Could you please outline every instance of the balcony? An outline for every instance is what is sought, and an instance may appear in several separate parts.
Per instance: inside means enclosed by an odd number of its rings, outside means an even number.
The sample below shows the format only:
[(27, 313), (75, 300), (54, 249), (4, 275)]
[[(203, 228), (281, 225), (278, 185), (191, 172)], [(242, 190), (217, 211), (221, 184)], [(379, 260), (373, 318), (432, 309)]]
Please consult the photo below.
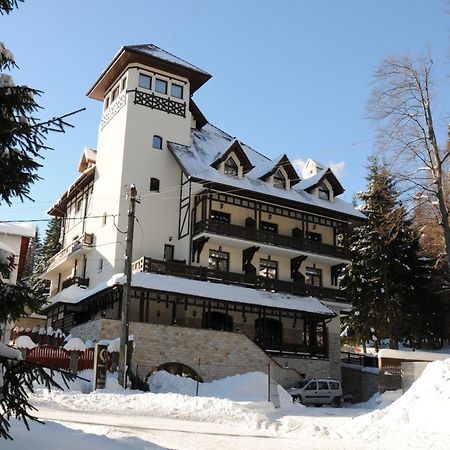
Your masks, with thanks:
[(255, 242), (292, 249), (302, 252), (324, 255), (335, 258), (348, 260), (350, 256), (348, 248), (313, 241), (306, 238), (283, 235), (263, 230), (208, 220), (197, 222), (194, 227), (194, 234), (204, 233), (211, 233), (223, 236)]
[(342, 302), (347, 302), (346, 294), (337, 289), (315, 286), (311, 286), (301, 282), (295, 282), (272, 279), (256, 275), (213, 270), (202, 266), (193, 266), (187, 265), (183, 262), (164, 261), (143, 257), (133, 263), (133, 270), (141, 272), (149, 272), (186, 278), (219, 283), (232, 284), (269, 291), (284, 292), (304, 297), (312, 296), (316, 298)]
[(89, 278), (73, 277), (71, 277), (63, 282), (62, 285), (62, 289), (65, 289), (73, 285), (85, 287), (89, 287)]
[[(61, 250), (47, 261), (45, 267), (45, 273), (49, 273), (58, 267), (69, 261), (70, 257), (77, 253), (82, 249), (88, 249), (93, 246), (94, 236), (92, 233), (84, 233), (83, 236), (75, 240), (67, 246)], [(67, 267), (60, 267), (61, 270), (63, 270)]]

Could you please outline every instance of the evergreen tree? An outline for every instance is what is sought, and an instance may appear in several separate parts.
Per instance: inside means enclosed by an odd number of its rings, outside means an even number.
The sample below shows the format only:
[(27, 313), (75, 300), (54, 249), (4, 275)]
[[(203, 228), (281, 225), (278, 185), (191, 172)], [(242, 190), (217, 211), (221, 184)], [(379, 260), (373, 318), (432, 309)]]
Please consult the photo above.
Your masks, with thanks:
[(56, 217), (52, 217), (47, 227), (44, 242), (42, 249), (42, 257), (43, 261), (46, 261), (57, 253), (61, 250), (60, 236), (61, 232), (61, 220)]
[[(72, 113), (43, 122), (33, 115), (41, 108), (35, 100), (42, 92), (27, 86), (16, 86), (12, 77), (8, 72), (17, 67), (13, 53), (0, 41), (0, 203), (11, 205), (14, 198), (22, 200), (29, 197), (30, 187), (39, 177), (36, 172), (40, 165), (37, 158), (42, 158), (41, 151), (50, 148), (44, 144), (49, 131), (64, 132), (65, 127), (70, 126), (64, 119), (75, 113)], [(10, 355), (10, 351), (5, 345), (0, 343), (0, 437), (11, 438), (8, 432), (10, 416), (24, 420), (28, 427), (27, 420), (36, 420), (29, 412), (32, 407), (27, 400), (34, 381), (38, 381), (48, 386), (58, 386), (47, 372), (41, 367), (25, 361), (19, 361)], [(25, 313), (39, 310), (46, 299), (38, 294), (26, 283), (20, 282), (15, 285), (7, 284), (0, 280), (0, 322), (17, 319)], [(0, 252), (0, 272), (6, 279), (14, 267), (13, 257), (5, 258), (4, 252)], [(20, 0), (0, 0), (0, 15), (8, 14), (17, 7)], [(74, 378), (65, 374), (62, 379)]]
[(399, 200), (399, 196), (393, 179), (386, 167), (380, 165), (376, 158), (371, 158), (369, 168), (367, 191), (357, 195), (362, 204), (360, 210), (367, 216), (367, 223), (355, 229), (350, 239), (352, 256), (352, 262), (344, 271), (341, 285), (349, 294), (352, 301), (353, 313), (349, 321), (357, 336), (364, 341), (373, 336), (388, 336), (391, 348), (398, 348), (399, 339), (407, 330), (416, 329), (421, 313), (424, 308), (423, 293), (426, 292), (429, 281), (427, 269), (418, 254), (418, 238), (406, 216), (405, 209)]

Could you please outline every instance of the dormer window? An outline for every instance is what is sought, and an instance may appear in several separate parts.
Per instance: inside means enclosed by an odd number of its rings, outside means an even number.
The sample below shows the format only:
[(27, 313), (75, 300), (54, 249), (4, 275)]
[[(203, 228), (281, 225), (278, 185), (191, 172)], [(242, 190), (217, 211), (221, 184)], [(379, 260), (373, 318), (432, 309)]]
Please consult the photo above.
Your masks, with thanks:
[(282, 189), (286, 189), (286, 179), (282, 172), (279, 170), (277, 170), (275, 174), (273, 176), (273, 186)]
[(224, 165), (224, 174), (230, 176), (238, 176), (238, 166), (232, 157), (231, 157), (227, 159)]
[(327, 186), (323, 183), (319, 185), (318, 190), (319, 198), (325, 200), (330, 200), (330, 191)]

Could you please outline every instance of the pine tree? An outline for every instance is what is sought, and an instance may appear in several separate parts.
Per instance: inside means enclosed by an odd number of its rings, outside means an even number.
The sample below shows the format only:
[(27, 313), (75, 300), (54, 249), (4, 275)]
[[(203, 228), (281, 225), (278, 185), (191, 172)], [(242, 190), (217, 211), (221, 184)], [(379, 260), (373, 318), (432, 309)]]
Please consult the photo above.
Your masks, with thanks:
[[(22, 200), (29, 197), (30, 187), (38, 178), (37, 169), (41, 166), (37, 159), (42, 158), (42, 151), (50, 148), (44, 144), (49, 131), (62, 132), (70, 125), (64, 119), (74, 113), (41, 122), (34, 114), (41, 109), (35, 99), (42, 93), (38, 90), (25, 86), (16, 86), (12, 77), (8, 72), (17, 68), (13, 54), (4, 44), (0, 42), (0, 201), (10, 205), (15, 198)], [(9, 355), (10, 351), (4, 344), (0, 344), (0, 437), (11, 438), (8, 432), (10, 416), (22, 419), (28, 427), (27, 420), (37, 420), (28, 412), (33, 409), (28, 401), (29, 392), (32, 391), (32, 383), (37, 381), (49, 386), (58, 386), (52, 379), (52, 372), (50, 375), (41, 367), (26, 361), (19, 361)], [(45, 298), (39, 295), (27, 284), (20, 282), (15, 285), (7, 284), (0, 280), (0, 322), (17, 319), (25, 313), (40, 310)], [(6, 279), (14, 267), (13, 257), (5, 259), (0, 253), (0, 272)], [(20, 0), (0, 0), (0, 15), (8, 14), (17, 7)], [(74, 379), (70, 374), (63, 374), (63, 380)]]
[(44, 242), (42, 249), (42, 257), (43, 261), (46, 261), (57, 253), (61, 250), (60, 236), (61, 232), (61, 220), (56, 217), (52, 217), (47, 227)]
[(379, 164), (376, 158), (371, 158), (369, 168), (367, 191), (357, 195), (362, 204), (360, 210), (367, 216), (367, 222), (362, 226), (355, 229), (351, 237), (352, 262), (344, 271), (341, 285), (349, 294), (352, 301), (353, 313), (349, 321), (356, 334), (364, 341), (372, 338), (372, 335), (389, 337), (391, 348), (398, 348), (399, 339), (407, 330), (416, 329), (423, 305), (420, 301), (423, 289), (427, 287), (427, 271), (418, 254), (418, 237), (414, 232), (405, 210), (399, 199), (399, 195), (395, 187), (395, 183), (387, 168)]

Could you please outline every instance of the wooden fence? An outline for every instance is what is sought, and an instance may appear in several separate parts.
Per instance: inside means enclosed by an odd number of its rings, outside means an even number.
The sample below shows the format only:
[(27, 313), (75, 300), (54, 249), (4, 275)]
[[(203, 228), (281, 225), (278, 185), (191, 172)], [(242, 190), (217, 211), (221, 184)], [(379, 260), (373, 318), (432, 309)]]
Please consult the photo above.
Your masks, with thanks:
[[(38, 363), (44, 366), (56, 369), (70, 370), (71, 354), (72, 352), (61, 347), (49, 345), (41, 345), (27, 351), (26, 358), (27, 361)], [(94, 363), (94, 347), (86, 350), (83, 352), (78, 352), (78, 358), (77, 365), (78, 371), (93, 369)], [(114, 353), (108, 353), (108, 370), (115, 369), (116, 361), (114, 361)]]

